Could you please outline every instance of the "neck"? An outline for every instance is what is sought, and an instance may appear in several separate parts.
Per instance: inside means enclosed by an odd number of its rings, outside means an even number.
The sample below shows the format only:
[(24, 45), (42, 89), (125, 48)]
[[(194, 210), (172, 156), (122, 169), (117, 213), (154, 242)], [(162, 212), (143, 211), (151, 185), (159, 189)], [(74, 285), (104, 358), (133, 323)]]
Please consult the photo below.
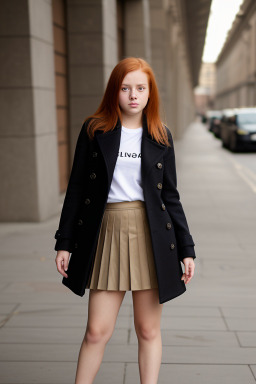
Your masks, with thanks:
[(122, 114), (122, 125), (128, 128), (137, 128), (142, 127), (142, 114), (141, 114), (138, 116), (129, 116)]

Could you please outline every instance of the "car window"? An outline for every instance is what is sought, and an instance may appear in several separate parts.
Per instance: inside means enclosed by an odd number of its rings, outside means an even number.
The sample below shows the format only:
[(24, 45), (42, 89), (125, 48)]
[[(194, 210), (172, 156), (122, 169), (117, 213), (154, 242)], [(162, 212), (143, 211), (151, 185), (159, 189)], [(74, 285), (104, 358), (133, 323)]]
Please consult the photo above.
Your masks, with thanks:
[(256, 124), (256, 113), (249, 113), (247, 114), (238, 114), (237, 116), (237, 120), (238, 124)]

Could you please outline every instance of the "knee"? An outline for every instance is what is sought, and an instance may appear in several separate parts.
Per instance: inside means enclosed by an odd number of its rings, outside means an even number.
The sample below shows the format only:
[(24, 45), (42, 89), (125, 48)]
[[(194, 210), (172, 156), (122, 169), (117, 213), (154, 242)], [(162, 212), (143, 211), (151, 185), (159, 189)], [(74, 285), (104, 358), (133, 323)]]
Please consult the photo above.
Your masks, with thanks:
[(149, 341), (156, 339), (159, 335), (160, 334), (160, 330), (154, 326), (149, 325), (145, 324), (140, 324), (135, 326), (136, 333), (138, 337), (138, 339)]
[(110, 339), (112, 332), (108, 329), (103, 328), (105, 327), (94, 325), (87, 325), (86, 331), (85, 333), (84, 340), (86, 343), (90, 343), (94, 344), (99, 343), (105, 343)]

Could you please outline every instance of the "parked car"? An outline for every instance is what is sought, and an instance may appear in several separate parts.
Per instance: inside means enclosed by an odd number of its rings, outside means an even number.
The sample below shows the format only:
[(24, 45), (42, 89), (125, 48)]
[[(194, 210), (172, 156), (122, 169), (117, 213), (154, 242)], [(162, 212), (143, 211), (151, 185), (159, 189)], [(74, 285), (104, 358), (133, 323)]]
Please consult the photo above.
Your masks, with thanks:
[(220, 139), (221, 137), (221, 129), (222, 125), (226, 124), (230, 116), (234, 115), (234, 109), (224, 109), (220, 111), (219, 112), (219, 117), (213, 120), (212, 125), (211, 131), (214, 133), (215, 137)]
[(236, 109), (223, 109), (223, 115), (221, 119), (218, 136), (222, 141), (222, 144), (223, 146), (228, 148), (229, 146), (229, 132), (228, 127), (233, 124), (234, 120), (235, 112), (236, 114)]
[(231, 115), (221, 122), (221, 137), (223, 145), (229, 149), (234, 152), (241, 150), (247, 150), (251, 149), (256, 151), (256, 108), (236, 108)]
[(220, 127), (221, 119), (223, 115), (223, 112), (218, 110), (210, 110), (212, 111), (208, 111), (208, 127), (209, 131), (213, 133), (216, 137), (220, 137)]
[(201, 121), (203, 124), (207, 123), (207, 118), (206, 114), (201, 114)]

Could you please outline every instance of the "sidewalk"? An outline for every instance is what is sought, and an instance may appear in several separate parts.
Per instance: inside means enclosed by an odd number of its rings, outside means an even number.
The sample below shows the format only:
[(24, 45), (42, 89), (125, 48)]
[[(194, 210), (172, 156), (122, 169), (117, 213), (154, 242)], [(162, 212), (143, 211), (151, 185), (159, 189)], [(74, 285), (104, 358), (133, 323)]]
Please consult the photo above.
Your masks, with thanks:
[[(164, 304), (162, 319), (163, 356), (158, 384), (250, 384), (256, 382), (256, 238), (256, 194), (241, 177), (235, 165), (235, 156), (222, 149), (220, 143), (199, 123), (192, 123), (183, 139), (175, 142), (178, 182), (181, 199), (196, 246), (195, 275), (184, 294)], [(0, 384), (73, 384), (77, 359), (86, 324), (87, 312), (88, 290), (83, 298), (76, 296), (62, 284), (55, 265), (54, 236), (60, 217), (56, 217), (44, 223), (36, 224), (0, 224), (1, 265), (0, 275)], [(133, 323), (132, 295), (127, 291), (119, 313), (114, 333), (106, 348), (102, 364), (94, 384), (139, 384), (137, 341)]]

